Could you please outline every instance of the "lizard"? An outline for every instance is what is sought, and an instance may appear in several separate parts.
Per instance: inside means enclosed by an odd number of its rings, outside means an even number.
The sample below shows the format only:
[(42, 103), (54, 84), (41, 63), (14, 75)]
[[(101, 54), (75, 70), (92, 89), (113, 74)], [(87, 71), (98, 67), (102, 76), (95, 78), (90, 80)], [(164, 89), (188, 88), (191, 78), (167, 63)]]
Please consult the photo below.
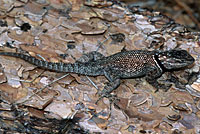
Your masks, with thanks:
[(111, 92), (117, 88), (120, 84), (121, 79), (132, 78), (145, 77), (146, 81), (150, 84), (157, 89), (164, 89), (167, 87), (163, 84), (160, 84), (157, 80), (164, 72), (178, 70), (186, 67), (194, 63), (194, 59), (186, 50), (178, 49), (173, 49), (166, 51), (160, 51), (156, 50), (152, 51), (142, 50), (131, 50), (129, 51), (125, 50), (112, 55), (106, 57), (97, 51), (93, 51), (83, 55), (81, 58), (74, 63), (64, 63), (62, 62), (56, 63), (44, 61), (31, 56), (20, 53), (8, 52), (0, 52), (0, 55), (16, 57), (20, 58), (24, 60), (41, 68), (58, 72), (71, 73), (75, 73), (83, 75), (91, 76), (95, 76), (104, 75), (108, 81), (105, 85), (103, 89), (99, 92), (100, 98), (106, 97), (109, 98)]

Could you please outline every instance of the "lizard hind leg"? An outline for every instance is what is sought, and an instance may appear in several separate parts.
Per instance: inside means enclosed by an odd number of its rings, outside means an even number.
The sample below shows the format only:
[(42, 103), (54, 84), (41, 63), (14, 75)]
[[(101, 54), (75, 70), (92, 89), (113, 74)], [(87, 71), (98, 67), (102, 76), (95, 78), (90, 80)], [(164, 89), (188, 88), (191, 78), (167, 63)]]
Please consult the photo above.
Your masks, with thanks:
[(112, 70), (108, 70), (106, 71), (105, 69), (104, 74), (106, 78), (107, 78), (109, 82), (107, 82), (102, 92), (108, 93), (109, 94), (110, 93), (117, 88), (120, 84), (120, 77), (118, 76), (118, 72), (116, 72)]
[(77, 61), (78, 62), (82, 62), (83, 63), (92, 61), (96, 61), (96, 60), (104, 58), (105, 56), (100, 53), (96, 51), (93, 51), (82, 55)]
[[(100, 97), (97, 101), (96, 103), (100, 100), (105, 97), (109, 99), (110, 100), (114, 100), (112, 99), (117, 97), (116, 96), (111, 94), (111, 92), (117, 88), (120, 84), (120, 77), (117, 76), (116, 73), (112, 73), (112, 71), (104, 71), (104, 74), (106, 78), (107, 78), (109, 82), (105, 83), (105, 86), (103, 90), (98, 92), (98, 93)], [(112, 104), (112, 101), (111, 102)]]

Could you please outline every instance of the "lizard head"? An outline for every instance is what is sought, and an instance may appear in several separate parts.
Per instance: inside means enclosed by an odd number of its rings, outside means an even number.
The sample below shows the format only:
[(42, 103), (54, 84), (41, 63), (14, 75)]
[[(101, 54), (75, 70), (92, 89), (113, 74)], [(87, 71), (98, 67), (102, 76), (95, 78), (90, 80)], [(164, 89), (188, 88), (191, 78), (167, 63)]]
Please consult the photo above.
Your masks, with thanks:
[(194, 59), (186, 50), (178, 50), (174, 49), (176, 50), (171, 50), (158, 53), (158, 59), (160, 62), (164, 67), (165, 68), (170, 70), (171, 69), (178, 69), (186, 67), (194, 63), (195, 60)]

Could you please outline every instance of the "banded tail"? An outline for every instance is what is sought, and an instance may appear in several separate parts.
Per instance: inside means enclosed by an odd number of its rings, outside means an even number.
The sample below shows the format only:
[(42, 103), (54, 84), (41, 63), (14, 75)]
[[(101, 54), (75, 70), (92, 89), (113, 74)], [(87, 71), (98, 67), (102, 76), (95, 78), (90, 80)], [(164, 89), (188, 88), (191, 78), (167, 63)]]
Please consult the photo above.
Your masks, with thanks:
[(79, 74), (95, 76), (99, 75), (101, 74), (94, 74), (95, 70), (94, 69), (91, 65), (78, 62), (77, 62), (73, 64), (69, 63), (65, 63), (59, 62), (60, 63), (49, 62), (37, 59), (34, 57), (26, 55), (20, 53), (6, 52), (0, 52), (0, 55), (16, 57), (24, 60), (32, 64), (37, 66), (38, 67), (45, 69), (54, 71), (59, 72), (70, 72)]

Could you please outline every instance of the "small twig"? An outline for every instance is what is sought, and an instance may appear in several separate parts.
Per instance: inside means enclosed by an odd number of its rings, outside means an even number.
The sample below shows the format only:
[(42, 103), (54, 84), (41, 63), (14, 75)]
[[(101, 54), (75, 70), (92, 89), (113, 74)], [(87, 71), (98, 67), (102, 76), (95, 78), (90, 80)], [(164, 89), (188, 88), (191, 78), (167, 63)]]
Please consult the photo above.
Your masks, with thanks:
[(43, 60), (44, 61), (46, 61), (46, 59), (39, 54), (36, 54), (36, 56), (37, 56)]
[(175, 0), (176, 3), (185, 10), (194, 23), (196, 24), (199, 29), (200, 29), (200, 25), (199, 21), (195, 18), (193, 14), (194, 14), (190, 7), (185, 4), (185, 3), (180, 0)]
[(37, 78), (41, 76), (41, 74), (42, 74), (46, 71), (44, 69), (42, 72), (32, 80), (28, 81), (29, 80), (25, 80), (19, 79), (11, 78), (11, 80), (20, 81), (20, 82), (31, 83), (37, 79)]
[(64, 75), (59, 78), (54, 80), (47, 85), (46, 85), (42, 88), (37, 91), (30, 96), (29, 96), (27, 100), (26, 98), (26, 100), (21, 103), (23, 103), (29, 100), (35, 95), (36, 95), (40, 92), (42, 91), (49, 86), (54, 83), (60, 80), (69, 75), (68, 73)]
[(32, 95), (30, 97), (40, 92), (52, 84), (60, 80), (69, 75), (68, 73), (64, 75), (59, 78), (54, 80), (47, 85), (46, 85), (42, 88), (36, 92)]
[(97, 50), (95, 51), (98, 51), (103, 44), (104, 43), (111, 38), (109, 37), (107, 38), (103, 41), (102, 42), (98, 41), (98, 45), (99, 43)]
[(94, 87), (98, 90), (99, 90), (99, 89), (95, 83), (87, 76), (86, 77)]

